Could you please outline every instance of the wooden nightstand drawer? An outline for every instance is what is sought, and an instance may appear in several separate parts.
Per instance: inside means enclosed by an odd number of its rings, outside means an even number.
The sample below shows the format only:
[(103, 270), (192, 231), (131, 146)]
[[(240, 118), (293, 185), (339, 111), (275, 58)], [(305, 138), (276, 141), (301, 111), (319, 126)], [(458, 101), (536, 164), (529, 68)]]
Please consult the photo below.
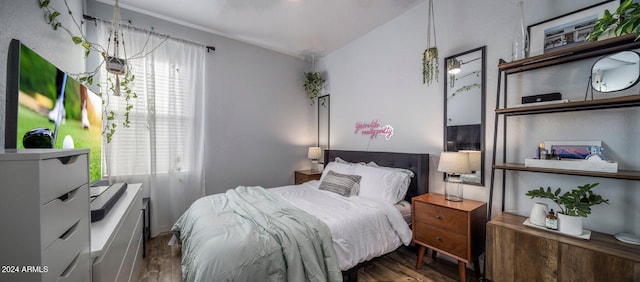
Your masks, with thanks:
[(418, 222), (415, 227), (416, 233), (416, 240), (423, 242), (436, 249), (447, 252), (453, 255), (463, 258), (467, 258), (467, 236), (462, 235), (443, 229), (429, 225), (424, 223)]
[(421, 202), (416, 202), (415, 205), (415, 214), (414, 214), (416, 222), (422, 222), (458, 233), (462, 235), (467, 235), (467, 231), (468, 213), (462, 211)]

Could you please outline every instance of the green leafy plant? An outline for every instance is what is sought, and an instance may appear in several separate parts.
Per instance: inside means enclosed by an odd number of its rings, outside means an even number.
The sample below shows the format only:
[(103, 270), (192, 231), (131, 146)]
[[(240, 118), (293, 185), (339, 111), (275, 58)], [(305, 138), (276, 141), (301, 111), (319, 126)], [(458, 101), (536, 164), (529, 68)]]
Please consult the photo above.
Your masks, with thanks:
[(620, 5), (612, 14), (609, 10), (605, 10), (603, 17), (596, 21), (593, 31), (588, 35), (587, 40), (596, 41), (600, 35), (613, 29), (614, 34), (617, 36), (635, 33), (636, 35), (636, 41), (640, 36), (640, 4), (632, 2), (634, 0), (625, 0)]
[(541, 188), (528, 191), (526, 195), (532, 198), (544, 198), (549, 199), (556, 203), (560, 207), (561, 211), (564, 215), (587, 217), (591, 212), (591, 206), (603, 203), (608, 203), (608, 199), (605, 199), (590, 190), (595, 187), (600, 183), (594, 183), (592, 184), (586, 184), (578, 187), (568, 192), (562, 193), (561, 188), (559, 188), (553, 192), (549, 186), (546, 190), (542, 187)]
[(423, 84), (427, 84), (427, 85), (431, 84), (435, 79), (436, 83), (438, 81), (439, 73), (438, 50), (436, 46), (425, 49), (423, 53)]
[(321, 76), (319, 72), (304, 72), (304, 84), (303, 86), (312, 104), (313, 104), (315, 98), (317, 98), (324, 86), (326, 80)]

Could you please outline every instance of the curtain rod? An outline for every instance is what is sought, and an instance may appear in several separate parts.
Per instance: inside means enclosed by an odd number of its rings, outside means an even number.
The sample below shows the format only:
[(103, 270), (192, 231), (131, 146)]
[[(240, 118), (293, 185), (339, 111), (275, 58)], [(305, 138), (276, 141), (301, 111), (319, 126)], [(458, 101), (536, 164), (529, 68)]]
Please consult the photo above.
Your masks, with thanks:
[[(201, 46), (206, 48), (208, 53), (217, 49), (213, 46), (209, 46), (202, 43), (197, 42), (181, 38), (174, 37), (167, 34), (164, 34), (156, 32), (155, 31), (142, 28), (130, 25), (125, 25), (128, 27), (138, 31), (149, 33), (155, 35), (169, 38)], [(108, 23), (112, 23), (112, 21), (110, 20), (102, 19), (87, 15), (83, 15), (83, 19), (85, 20), (92, 21), (102, 21)]]

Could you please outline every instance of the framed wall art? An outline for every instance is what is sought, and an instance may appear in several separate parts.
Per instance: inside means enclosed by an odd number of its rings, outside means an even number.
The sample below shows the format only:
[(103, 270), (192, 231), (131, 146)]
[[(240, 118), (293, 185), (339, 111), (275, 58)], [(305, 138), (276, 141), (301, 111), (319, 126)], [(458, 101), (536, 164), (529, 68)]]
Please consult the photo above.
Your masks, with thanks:
[(605, 10), (615, 11), (622, 1), (619, 0), (611, 0), (594, 5), (566, 14), (528, 26), (528, 33), (530, 37), (529, 52), (528, 57), (533, 56), (574, 46), (585, 43), (588, 35), (592, 31), (596, 21), (603, 15)]

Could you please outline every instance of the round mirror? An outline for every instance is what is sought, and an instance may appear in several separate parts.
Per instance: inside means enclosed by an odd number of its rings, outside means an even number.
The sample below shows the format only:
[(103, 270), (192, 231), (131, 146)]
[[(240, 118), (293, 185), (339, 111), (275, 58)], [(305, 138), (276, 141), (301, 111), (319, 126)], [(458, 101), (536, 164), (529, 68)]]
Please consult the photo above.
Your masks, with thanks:
[(593, 90), (605, 93), (618, 91), (630, 88), (638, 82), (640, 75), (640, 54), (633, 51), (623, 51), (606, 56), (601, 58), (594, 63), (591, 72), (591, 82)]

